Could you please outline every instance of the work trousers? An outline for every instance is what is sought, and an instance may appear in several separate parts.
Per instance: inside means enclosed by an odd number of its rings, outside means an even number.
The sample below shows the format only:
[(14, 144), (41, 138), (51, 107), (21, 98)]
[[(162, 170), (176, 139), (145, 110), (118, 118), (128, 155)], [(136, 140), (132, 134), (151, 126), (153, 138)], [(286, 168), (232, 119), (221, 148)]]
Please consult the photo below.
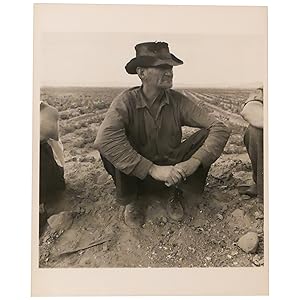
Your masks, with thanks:
[(263, 176), (263, 168), (264, 164), (263, 159), (263, 129), (257, 128), (249, 125), (245, 133), (244, 138), (244, 142), (252, 164), (253, 174), (253, 179), (256, 184), (257, 188), (257, 192), (258, 196), (263, 197), (264, 182), (263, 181), (264, 177)]
[(55, 192), (59, 190), (65, 190), (64, 169), (57, 164), (54, 158), (53, 152), (51, 146), (46, 142), (41, 142), (40, 145), (40, 203), (44, 201), (48, 196)]
[[(116, 186), (117, 202), (122, 205), (127, 205), (127, 204), (137, 200), (138, 196), (148, 191), (158, 191), (168, 189), (163, 182), (154, 180), (149, 174), (144, 180), (142, 180), (134, 176), (125, 174), (116, 168), (100, 153), (104, 166), (107, 171), (112, 177)], [(188, 160), (203, 144), (208, 135), (208, 130), (202, 129), (192, 135), (180, 144), (178, 148), (174, 149), (174, 154), (171, 161), (167, 159), (160, 161), (152, 161), (157, 165), (173, 165)], [(199, 168), (190, 176), (184, 182), (179, 185), (179, 188), (186, 186), (189, 191), (195, 194), (200, 194), (203, 192), (207, 176), (210, 166), (204, 168), (201, 163)]]

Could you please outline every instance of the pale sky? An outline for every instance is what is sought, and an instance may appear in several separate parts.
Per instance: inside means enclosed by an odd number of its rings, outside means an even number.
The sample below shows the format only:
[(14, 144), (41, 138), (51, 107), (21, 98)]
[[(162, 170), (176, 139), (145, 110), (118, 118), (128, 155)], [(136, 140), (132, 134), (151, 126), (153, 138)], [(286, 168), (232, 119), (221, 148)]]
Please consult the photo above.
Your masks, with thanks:
[(39, 53), (38, 60), (40, 85), (122, 86), (129, 86), (141, 84), (137, 76), (127, 74), (124, 68), (126, 63), (135, 56), (134, 45), (140, 42), (157, 40), (169, 42), (170, 51), (185, 62), (182, 66), (174, 67), (174, 86), (254, 86), (265, 81), (267, 70), (267, 16), (265, 7), (192, 7), (140, 6), (77, 6), (61, 6), (59, 10), (45, 9), (40, 15), (44, 15), (39, 26)]

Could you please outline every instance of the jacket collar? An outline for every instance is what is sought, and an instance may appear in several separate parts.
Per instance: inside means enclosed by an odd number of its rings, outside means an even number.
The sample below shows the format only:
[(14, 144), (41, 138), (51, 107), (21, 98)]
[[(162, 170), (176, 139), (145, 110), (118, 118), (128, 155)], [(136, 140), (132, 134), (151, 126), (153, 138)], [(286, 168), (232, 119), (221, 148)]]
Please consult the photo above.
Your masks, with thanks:
[[(136, 100), (136, 107), (137, 109), (142, 108), (148, 107), (147, 101), (142, 89), (142, 86), (140, 86), (138, 90), (138, 96)], [(155, 101), (161, 100), (161, 106), (166, 105), (164, 104), (169, 104), (169, 100), (168, 93), (169, 92), (165, 91), (163, 93), (159, 95), (157, 99)]]

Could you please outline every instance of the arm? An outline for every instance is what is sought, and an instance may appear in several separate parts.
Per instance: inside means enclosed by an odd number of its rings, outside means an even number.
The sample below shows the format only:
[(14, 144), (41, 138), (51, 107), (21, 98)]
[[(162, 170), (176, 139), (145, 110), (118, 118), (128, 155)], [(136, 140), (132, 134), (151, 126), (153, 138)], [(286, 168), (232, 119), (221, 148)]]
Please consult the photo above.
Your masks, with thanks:
[[(193, 127), (204, 128), (209, 130), (209, 134), (204, 143), (195, 153), (191, 158), (191, 161), (199, 160), (198, 168), (201, 163), (205, 167), (207, 167), (213, 163), (222, 153), (231, 132), (222, 122), (217, 120), (213, 115), (208, 113), (205, 108), (187, 97), (183, 96), (180, 102), (180, 110), (181, 116), (181, 124)], [(196, 167), (191, 169), (197, 169)]]
[(147, 175), (153, 163), (141, 155), (132, 147), (127, 138), (125, 131), (125, 127), (129, 120), (127, 108), (123, 100), (118, 97), (113, 102), (106, 114), (105, 118), (100, 127), (94, 144), (101, 154), (107, 158), (117, 169), (126, 174), (135, 176), (143, 180)]
[(254, 91), (254, 92), (250, 94), (242, 109), (241, 114), (242, 117), (253, 126), (259, 128), (263, 128), (263, 88), (259, 88)]
[(165, 182), (167, 181), (175, 184), (182, 179), (182, 174), (172, 166), (158, 166), (153, 164), (152, 162), (141, 155), (132, 147), (128, 140), (125, 132), (125, 128), (129, 122), (129, 117), (126, 105), (122, 99), (116, 99), (112, 104), (107, 113), (105, 118), (100, 127), (94, 145), (100, 152), (104, 156), (119, 170), (126, 174), (135, 176), (143, 180), (148, 174), (156, 180)]
[(58, 125), (59, 114), (57, 109), (45, 103), (41, 102), (40, 107), (40, 141), (51, 139), (58, 141), (59, 138)]
[(263, 128), (263, 106), (262, 102), (253, 100), (246, 103), (241, 112), (241, 116), (248, 122), (253, 126), (259, 128)]

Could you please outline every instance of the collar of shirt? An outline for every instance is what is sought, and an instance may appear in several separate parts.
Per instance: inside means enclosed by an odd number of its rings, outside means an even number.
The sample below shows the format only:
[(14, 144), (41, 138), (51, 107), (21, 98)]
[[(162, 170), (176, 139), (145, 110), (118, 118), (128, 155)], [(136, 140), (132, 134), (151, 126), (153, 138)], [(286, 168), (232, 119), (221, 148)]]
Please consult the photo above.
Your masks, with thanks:
[[(136, 99), (136, 108), (145, 108), (145, 107), (149, 108), (148, 104), (147, 103), (146, 97), (143, 92), (142, 89), (142, 85), (138, 90), (138, 96)], [(160, 107), (164, 106), (165, 104), (169, 104), (169, 99), (168, 94), (165, 90), (161, 95), (159, 95), (155, 101), (160, 101)]]

